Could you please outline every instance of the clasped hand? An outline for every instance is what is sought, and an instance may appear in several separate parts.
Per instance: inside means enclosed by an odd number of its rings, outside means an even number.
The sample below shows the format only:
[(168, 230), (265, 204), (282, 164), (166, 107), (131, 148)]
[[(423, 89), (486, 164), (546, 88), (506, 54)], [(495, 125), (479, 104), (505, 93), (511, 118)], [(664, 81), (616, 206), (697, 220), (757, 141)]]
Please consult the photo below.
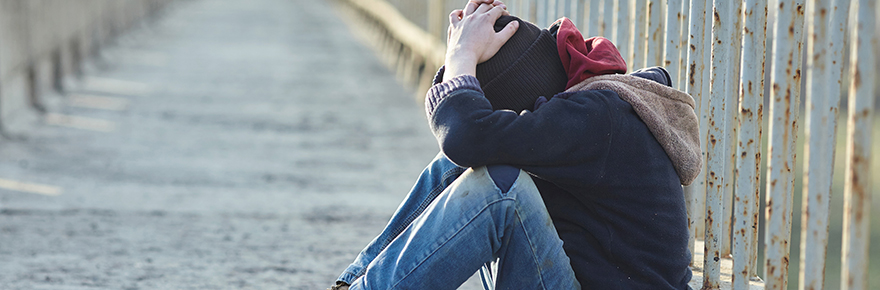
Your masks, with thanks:
[(503, 15), (509, 15), (504, 4), (500, 1), (494, 0), (470, 0), (464, 9), (452, 11), (449, 16), (450, 23), (448, 33), (445, 66), (444, 81), (448, 80), (460, 75), (475, 75), (477, 64), (484, 62), (494, 56), (503, 45), (515, 32), (520, 24), (516, 21), (512, 21), (499, 32), (494, 31), (494, 23)]

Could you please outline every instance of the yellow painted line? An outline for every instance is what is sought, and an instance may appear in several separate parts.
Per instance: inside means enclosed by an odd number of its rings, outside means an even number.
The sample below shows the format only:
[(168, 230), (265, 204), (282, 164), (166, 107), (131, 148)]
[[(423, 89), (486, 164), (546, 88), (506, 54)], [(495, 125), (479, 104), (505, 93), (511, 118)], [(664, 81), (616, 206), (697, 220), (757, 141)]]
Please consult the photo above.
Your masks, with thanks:
[(83, 89), (98, 92), (110, 94), (141, 96), (149, 93), (150, 87), (146, 84), (138, 82), (98, 77), (88, 77), (83, 82)]
[(52, 125), (102, 132), (113, 132), (116, 128), (116, 123), (109, 121), (100, 119), (84, 117), (65, 115), (53, 113), (48, 113), (45, 118), (45, 123)]
[(39, 184), (27, 183), (4, 179), (0, 179), (0, 188), (6, 189), (14, 191), (44, 195), (49, 196), (58, 196), (62, 194), (62, 188), (54, 186), (45, 185)]
[(124, 111), (128, 106), (129, 101), (127, 99), (116, 97), (111, 97), (82, 94), (72, 94), (67, 96), (67, 104), (71, 106), (78, 107), (98, 109), (117, 111)]

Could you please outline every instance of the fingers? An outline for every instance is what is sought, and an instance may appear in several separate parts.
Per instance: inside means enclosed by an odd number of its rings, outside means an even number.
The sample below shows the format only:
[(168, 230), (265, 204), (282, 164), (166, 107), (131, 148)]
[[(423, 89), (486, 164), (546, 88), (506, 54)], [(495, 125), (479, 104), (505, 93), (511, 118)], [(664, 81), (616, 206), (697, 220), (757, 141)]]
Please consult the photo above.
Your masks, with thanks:
[[(470, 0), (468, 1), (474, 3), (478, 5), (483, 4), (493, 4), (493, 1), (495, 0)], [(497, 2), (499, 1), (494, 1)]]
[[(493, 7), (485, 12), (485, 13), (489, 14), (490, 18), (493, 22), (497, 20), (500, 16), (504, 15), (506, 11), (503, 7), (499, 6), (491, 6)], [(492, 5), (488, 5), (486, 6), (490, 6)], [(479, 7), (482, 8), (483, 6)], [(479, 13), (479, 8), (478, 11)]]
[(506, 10), (507, 8), (506, 3), (505, 5), (502, 1), (498, 0), (495, 0), (492, 4), (495, 6), (500, 6)]
[(494, 6), (503, 8), (504, 10), (502, 14), (502, 15), (507, 16), (511, 15), (510, 14), (507, 10), (507, 6), (503, 2), (499, 0), (495, 0), (493, 3)]
[(496, 7), (502, 7), (503, 11), (502, 15), (511, 15), (507, 11), (507, 6), (502, 1), (498, 0), (469, 0), (459, 18), (462, 19), (468, 16), (478, 13), (485, 13)]
[(498, 37), (498, 40), (502, 40), (504, 44), (505, 43), (514, 35), (517, 30), (519, 26), (519, 21), (510, 21), (500, 32), (496, 33), (496, 37)]
[[(464, 9), (463, 10), (462, 18), (466, 17), (472, 14), (477, 10), (478, 6), (479, 5), (473, 2), (468, 2)], [(481, 5), (483, 4), (478, 4)]]
[(481, 13), (486, 13), (491, 10), (495, 8), (496, 8), (496, 6), (489, 4), (481, 4), (475, 11), (474, 13), (478, 13), (483, 14)]
[(453, 10), (449, 15), (449, 20), (450, 24), (455, 25), (461, 21), (463, 14), (462, 16), (463, 11), (461, 10)]

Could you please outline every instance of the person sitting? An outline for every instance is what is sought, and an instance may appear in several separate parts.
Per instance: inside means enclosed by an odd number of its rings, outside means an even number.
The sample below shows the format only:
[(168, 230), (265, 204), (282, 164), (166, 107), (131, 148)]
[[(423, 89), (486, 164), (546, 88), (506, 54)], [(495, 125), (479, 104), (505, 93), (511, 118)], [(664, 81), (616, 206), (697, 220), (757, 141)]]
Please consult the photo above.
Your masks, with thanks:
[(663, 68), (650, 68), (625, 76), (626, 64), (613, 44), (600, 36), (584, 40), (570, 20), (562, 18), (546, 30), (506, 14), (502, 6), (483, 0), (451, 13), (447, 58), (426, 98), (427, 121), (442, 150), (426, 168), (384, 229), (339, 277), (333, 289), (455, 289), (479, 270), (486, 289), (687, 289), (690, 279), (687, 220), (682, 187), (693, 181), (702, 166), (697, 123), (692, 97), (670, 87), (670, 79)]

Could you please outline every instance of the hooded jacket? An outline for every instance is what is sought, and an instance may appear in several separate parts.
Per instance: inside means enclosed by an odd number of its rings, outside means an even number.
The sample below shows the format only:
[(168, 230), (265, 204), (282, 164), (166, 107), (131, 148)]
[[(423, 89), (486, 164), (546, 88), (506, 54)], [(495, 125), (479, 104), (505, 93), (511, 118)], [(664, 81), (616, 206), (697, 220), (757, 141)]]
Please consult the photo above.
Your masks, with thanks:
[(523, 169), (531, 175), (542, 196), (579, 281), (584, 289), (687, 289), (692, 274), (688, 266), (691, 256), (687, 248), (688, 235), (686, 210), (681, 185), (690, 183), (701, 168), (697, 123), (692, 97), (669, 87), (668, 79), (662, 84), (635, 76), (607, 75), (589, 78), (554, 96), (531, 112), (518, 113), (510, 110), (494, 110), (481, 91), (479, 82), (472, 76), (459, 76), (434, 86), (429, 90), (426, 101), (429, 124), (443, 152), (452, 162), (465, 167), (505, 164)]

